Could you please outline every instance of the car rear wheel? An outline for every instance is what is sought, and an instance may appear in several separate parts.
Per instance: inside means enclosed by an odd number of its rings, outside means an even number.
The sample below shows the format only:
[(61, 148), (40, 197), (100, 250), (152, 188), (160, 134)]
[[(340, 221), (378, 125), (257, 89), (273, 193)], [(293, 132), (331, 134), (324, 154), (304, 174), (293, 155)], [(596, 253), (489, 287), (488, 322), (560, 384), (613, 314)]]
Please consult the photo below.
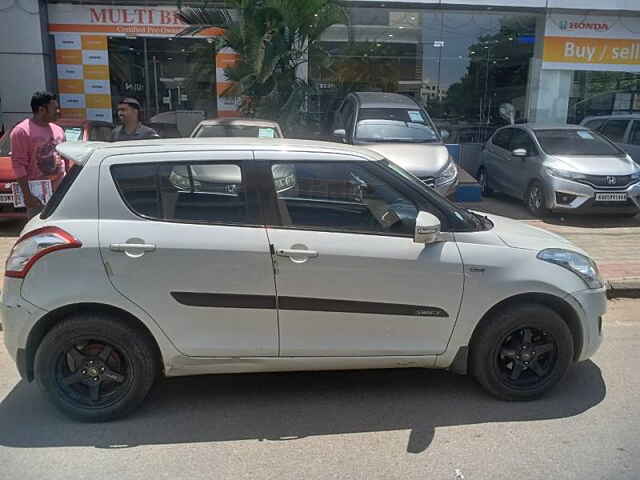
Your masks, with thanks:
[(542, 218), (548, 214), (548, 211), (545, 204), (545, 193), (542, 184), (538, 181), (533, 181), (527, 191), (525, 200), (528, 208), (531, 213), (538, 218)]
[(486, 197), (490, 197), (493, 193), (493, 191), (489, 185), (488, 175), (486, 169), (483, 167), (481, 167), (478, 174), (478, 182), (480, 186), (482, 196)]
[(35, 377), (40, 387), (59, 410), (76, 420), (95, 422), (111, 420), (128, 414), (141, 404), (156, 379), (158, 368), (152, 342), (143, 332), (120, 321), (113, 315), (101, 313), (85, 314), (75, 315), (58, 324), (45, 336), (36, 353), (35, 362)]
[(540, 397), (556, 385), (565, 374), (573, 359), (574, 347), (571, 332), (561, 317), (554, 311), (544, 306), (535, 304), (523, 304), (510, 307), (501, 311), (488, 320), (474, 336), (470, 353), (470, 371), (483, 388), (491, 394), (503, 400), (528, 400)]

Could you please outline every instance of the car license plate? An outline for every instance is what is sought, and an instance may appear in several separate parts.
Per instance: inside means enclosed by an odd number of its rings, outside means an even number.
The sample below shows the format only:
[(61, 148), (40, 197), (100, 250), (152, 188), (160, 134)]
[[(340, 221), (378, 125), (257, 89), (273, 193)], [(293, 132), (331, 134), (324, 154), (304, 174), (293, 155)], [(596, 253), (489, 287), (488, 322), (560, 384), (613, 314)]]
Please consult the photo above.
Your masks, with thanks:
[(0, 194), (0, 204), (14, 204), (14, 195), (12, 194)]
[(627, 193), (596, 193), (595, 200), (598, 201), (606, 201), (623, 202), (627, 201)]

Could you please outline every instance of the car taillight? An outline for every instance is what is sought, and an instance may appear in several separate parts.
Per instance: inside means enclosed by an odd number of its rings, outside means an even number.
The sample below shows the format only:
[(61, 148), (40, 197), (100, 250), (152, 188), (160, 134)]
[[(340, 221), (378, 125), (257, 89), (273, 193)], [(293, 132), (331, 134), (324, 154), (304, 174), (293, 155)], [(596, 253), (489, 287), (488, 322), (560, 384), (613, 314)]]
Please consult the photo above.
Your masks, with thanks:
[(24, 278), (27, 274), (35, 262), (46, 254), (59, 250), (71, 248), (78, 248), (82, 246), (81, 242), (65, 231), (57, 227), (44, 227), (32, 231), (19, 238), (13, 247), (9, 256), (6, 262), (5, 273), (6, 277), (20, 278)]

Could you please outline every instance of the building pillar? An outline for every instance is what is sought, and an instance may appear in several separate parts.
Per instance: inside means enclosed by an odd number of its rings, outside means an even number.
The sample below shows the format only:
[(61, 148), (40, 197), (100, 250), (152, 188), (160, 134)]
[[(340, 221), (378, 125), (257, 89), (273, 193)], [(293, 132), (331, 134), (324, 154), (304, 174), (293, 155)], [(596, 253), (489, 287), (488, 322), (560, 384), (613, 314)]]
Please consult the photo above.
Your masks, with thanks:
[(39, 0), (9, 0), (9, 5), (0, 11), (0, 91), (2, 114), (0, 121), (7, 130), (25, 118), (31, 116), (30, 101), (32, 94), (38, 90), (52, 89), (54, 76), (51, 71), (50, 50), (47, 29), (48, 24), (46, 2)]
[(549, 70), (543, 69), (544, 40), (546, 27), (546, 19), (540, 19), (536, 28), (536, 41), (534, 51), (534, 56), (530, 62), (529, 68), (526, 103), (527, 107), (527, 122), (565, 124), (567, 121), (569, 101), (573, 78), (573, 71), (567, 70)]

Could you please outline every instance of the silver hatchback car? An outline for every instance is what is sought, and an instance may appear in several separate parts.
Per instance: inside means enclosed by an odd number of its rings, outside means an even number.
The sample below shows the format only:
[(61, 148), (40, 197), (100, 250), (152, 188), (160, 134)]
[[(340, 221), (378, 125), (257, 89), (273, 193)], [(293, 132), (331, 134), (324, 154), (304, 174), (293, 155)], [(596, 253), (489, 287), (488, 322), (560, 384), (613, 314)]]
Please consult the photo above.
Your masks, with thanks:
[(606, 309), (605, 289), (595, 264), (584, 251), (559, 236), (497, 216), (487, 217), (456, 207), (406, 171), (373, 152), (349, 146), (308, 141), (228, 138), (164, 140), (112, 143), (61, 144), (57, 150), (75, 164), (42, 213), (27, 224), (8, 257), (0, 308), (6, 346), (24, 379), (34, 380), (60, 410), (79, 420), (107, 420), (124, 415), (141, 403), (157, 377), (221, 373), (379, 368), (438, 368), (471, 373), (488, 392), (502, 399), (519, 400), (537, 398), (559, 382), (571, 364), (593, 356), (602, 341), (602, 316)]
[(635, 216), (640, 210), (640, 168), (624, 151), (607, 139), (585, 127), (575, 126), (550, 126), (529, 124), (500, 128), (484, 146), (477, 176), (486, 197), (496, 190), (523, 200), (534, 215), (540, 217), (551, 211), (557, 212), (618, 214), (624, 216)]

